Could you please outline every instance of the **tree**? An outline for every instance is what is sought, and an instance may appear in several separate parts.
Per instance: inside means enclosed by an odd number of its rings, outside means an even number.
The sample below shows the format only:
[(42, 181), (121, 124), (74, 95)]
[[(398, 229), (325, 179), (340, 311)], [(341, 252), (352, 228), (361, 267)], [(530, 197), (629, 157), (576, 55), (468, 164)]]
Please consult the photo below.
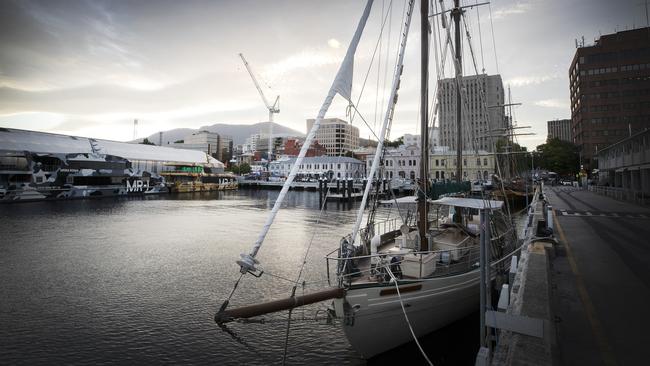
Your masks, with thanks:
[(154, 143), (149, 141), (148, 138), (144, 138), (142, 142), (140, 142), (140, 144), (151, 145), (155, 145)]
[(392, 141), (387, 140), (384, 142), (384, 146), (389, 147), (395, 148), (403, 144), (403, 136), (402, 136), (391, 142)]
[(239, 173), (242, 174), (247, 174), (251, 172), (251, 166), (247, 163), (243, 162), (245, 163), (240, 164), (239, 167)]
[(535, 165), (547, 170), (555, 172), (562, 176), (573, 176), (579, 169), (579, 147), (573, 144), (574, 143), (563, 141), (555, 138), (549, 140), (544, 144), (537, 146), (538, 154), (535, 155)]

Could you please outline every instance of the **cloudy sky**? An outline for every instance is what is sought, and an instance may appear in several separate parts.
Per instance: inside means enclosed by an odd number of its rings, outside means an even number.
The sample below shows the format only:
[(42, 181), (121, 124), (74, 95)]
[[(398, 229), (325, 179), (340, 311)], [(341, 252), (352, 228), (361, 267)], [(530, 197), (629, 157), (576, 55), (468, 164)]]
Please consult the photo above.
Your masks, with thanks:
[[(133, 139), (133, 119), (139, 119), (137, 135), (142, 137), (158, 131), (182, 127), (194, 128), (215, 123), (250, 124), (267, 120), (267, 112), (237, 53), (243, 52), (257, 75), (269, 100), (280, 94), (281, 110), (275, 121), (304, 132), (306, 118), (314, 118), (337, 70), (366, 1), (188, 1), (0, 0), (0, 126), (120, 140)], [(569, 117), (568, 69), (575, 50), (575, 39), (584, 36), (587, 44), (599, 35), (646, 25), (644, 0), (541, 0), (519, 1), (493, 0), (490, 6), (466, 12), (477, 62), (490, 74), (501, 73), (504, 83), (511, 86), (513, 101), (524, 103), (514, 111), (518, 125), (531, 125), (536, 135), (519, 137), (521, 143), (532, 148), (546, 139), (546, 120)], [(405, 0), (376, 0), (357, 54), (353, 95), (356, 101), (367, 78), (358, 108), (371, 128), (378, 124), (391, 78), (390, 69), (394, 59)], [(391, 137), (416, 132), (419, 84), (419, 19), (415, 19), (411, 30), (402, 86)], [(338, 99), (327, 116), (347, 119), (345, 103)], [(361, 128), (362, 138), (371, 135), (359, 117), (353, 123)], [(380, 39), (381, 19), (387, 20)], [(475, 73), (467, 62), (466, 74)], [(469, 47), (463, 47), (469, 61)], [(378, 44), (375, 60), (370, 62)]]

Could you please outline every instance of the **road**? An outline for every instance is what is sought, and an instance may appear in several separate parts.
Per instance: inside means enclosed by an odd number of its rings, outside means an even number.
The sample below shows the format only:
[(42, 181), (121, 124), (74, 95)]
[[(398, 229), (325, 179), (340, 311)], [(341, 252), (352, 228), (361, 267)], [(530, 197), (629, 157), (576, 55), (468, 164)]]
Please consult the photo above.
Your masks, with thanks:
[(648, 364), (648, 353), (646, 349), (650, 340), (650, 209), (632, 204), (622, 202), (574, 187), (545, 187), (545, 193), (555, 212), (555, 235), (561, 240), (551, 265), (552, 306), (556, 319), (558, 354), (559, 362), (566, 365), (633, 365)]

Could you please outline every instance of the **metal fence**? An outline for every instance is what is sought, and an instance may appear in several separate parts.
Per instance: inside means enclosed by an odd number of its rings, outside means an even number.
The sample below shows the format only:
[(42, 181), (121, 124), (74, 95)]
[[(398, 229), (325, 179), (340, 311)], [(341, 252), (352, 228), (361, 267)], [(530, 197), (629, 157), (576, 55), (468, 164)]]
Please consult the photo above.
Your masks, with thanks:
[(619, 200), (631, 202), (643, 205), (650, 204), (650, 194), (646, 192), (616, 187), (600, 186), (589, 185), (588, 190), (592, 192)]

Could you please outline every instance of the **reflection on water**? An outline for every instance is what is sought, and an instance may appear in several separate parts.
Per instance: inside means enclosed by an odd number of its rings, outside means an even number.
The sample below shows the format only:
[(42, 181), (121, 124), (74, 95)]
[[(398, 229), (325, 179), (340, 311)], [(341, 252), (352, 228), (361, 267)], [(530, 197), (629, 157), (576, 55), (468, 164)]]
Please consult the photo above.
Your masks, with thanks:
[[(11, 364), (119, 364), (132, 363), (265, 364), (282, 362), (287, 314), (271, 315), (267, 324), (229, 324), (230, 328), (244, 345), (213, 323), (213, 315), (226, 297), (239, 274), (235, 259), (251, 248), (279, 191), (241, 191), (137, 198), (49, 202), (0, 205), (0, 320), (0, 361)], [(304, 275), (310, 291), (327, 285), (324, 257), (352, 227), (358, 204), (329, 203), (326, 210), (320, 215), (317, 192), (290, 192), (258, 256), (266, 274), (259, 278), (245, 277), (231, 302), (235, 306), (288, 296), (293, 283), (279, 278), (295, 278), (309, 245), (313, 241)], [(309, 320), (326, 307), (324, 303), (295, 311), (289, 339), (288, 364), (365, 364), (351, 348), (339, 327)], [(424, 344), (432, 351), (442, 338), (456, 337), (459, 344), (465, 344), (463, 353), (475, 354), (475, 320), (473, 324), (428, 337)], [(405, 347), (374, 359), (370, 363), (382, 363), (405, 351), (417, 356), (417, 351)], [(439, 352), (432, 359), (449, 364), (449, 356)], [(458, 331), (470, 328), (469, 338)]]

